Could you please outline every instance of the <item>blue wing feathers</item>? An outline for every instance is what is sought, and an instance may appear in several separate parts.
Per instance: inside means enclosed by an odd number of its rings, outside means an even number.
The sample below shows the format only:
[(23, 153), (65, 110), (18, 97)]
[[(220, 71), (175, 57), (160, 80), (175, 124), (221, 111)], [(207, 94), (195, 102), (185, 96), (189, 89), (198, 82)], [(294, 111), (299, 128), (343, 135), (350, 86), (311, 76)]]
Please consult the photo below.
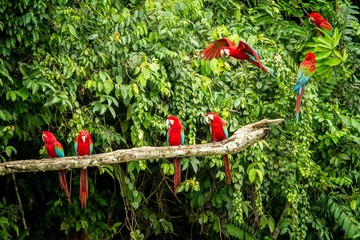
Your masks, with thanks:
[(181, 145), (184, 145), (184, 133), (185, 132), (181, 131)]
[(77, 149), (78, 147), (78, 143), (76, 142), (75, 141), (74, 146), (75, 154), (78, 155)]
[(228, 132), (226, 128), (224, 129), (224, 133), (226, 137), (227, 140), (228, 137)]
[(246, 53), (252, 61), (258, 62), (257, 61), (257, 60), (254, 56), (249, 53)]
[(58, 157), (64, 157), (65, 156), (64, 151), (62, 147), (58, 145), (53, 146), (55, 147), (55, 151)]
[(89, 148), (90, 153), (89, 151), (90, 155), (91, 155), (93, 151), (93, 143), (91, 142), (89, 146), (90, 150)]
[(305, 70), (299, 69), (298, 75), (297, 78), (297, 82), (295, 86), (293, 88), (294, 91), (297, 91), (298, 90), (310, 80), (313, 74), (314, 73), (309, 73), (307, 74), (303, 71)]
[(227, 140), (228, 137), (228, 130), (226, 124), (226, 123), (227, 122), (223, 121), (222, 128), (226, 137)]

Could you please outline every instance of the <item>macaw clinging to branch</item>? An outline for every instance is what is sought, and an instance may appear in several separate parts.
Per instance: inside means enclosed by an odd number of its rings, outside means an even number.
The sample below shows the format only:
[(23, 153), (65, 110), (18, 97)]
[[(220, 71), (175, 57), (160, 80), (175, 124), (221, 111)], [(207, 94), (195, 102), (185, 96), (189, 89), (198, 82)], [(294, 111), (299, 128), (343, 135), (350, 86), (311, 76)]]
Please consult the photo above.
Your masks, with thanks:
[[(60, 158), (65, 156), (64, 151), (62, 145), (51, 132), (46, 131), (42, 131), (42, 138), (45, 144), (46, 152), (47, 150), (47, 155), (51, 158)], [(59, 173), (59, 180), (61, 188), (62, 188), (66, 195), (68, 201), (71, 206), (71, 200), (68, 188), (66, 177), (66, 170), (60, 170)]]
[[(74, 143), (75, 151), (78, 156), (91, 155), (93, 150), (93, 144), (91, 136), (89, 132), (85, 130), (81, 130), (79, 134), (75, 139), (75, 145)], [(82, 208), (86, 208), (86, 201), (88, 197), (88, 177), (87, 170), (86, 168), (84, 169), (80, 169), (80, 185), (79, 196)]]
[(217, 40), (213, 43), (208, 46), (200, 53), (200, 57), (205, 59), (210, 60), (214, 58), (219, 58), (225, 55), (231, 56), (237, 59), (242, 60), (246, 60), (259, 68), (263, 71), (268, 73), (275, 77), (272, 71), (266, 67), (261, 63), (260, 58), (256, 50), (254, 49), (248, 44), (240, 40), (238, 46), (237, 46), (231, 41), (227, 38), (222, 38)]
[(330, 23), (318, 12), (313, 12), (308, 15), (309, 22), (316, 25), (319, 28), (323, 30), (331, 37), (333, 36), (332, 29), (332, 27)]
[(293, 88), (294, 91), (297, 91), (296, 108), (295, 107), (296, 117), (296, 123), (300, 122), (299, 121), (300, 108), (301, 104), (301, 100), (303, 96), (306, 82), (308, 82), (311, 78), (315, 71), (316, 67), (316, 59), (315, 55), (311, 52), (309, 52), (301, 63), (299, 69), (299, 71), (297, 77), (297, 82), (295, 86)]
[[(226, 123), (223, 119), (219, 117), (219, 115), (213, 112), (208, 112), (210, 113), (205, 114), (205, 119), (207, 123), (210, 123), (210, 128), (213, 140), (215, 142), (221, 141), (228, 138), (228, 132), (227, 128)], [(231, 172), (228, 157), (227, 155), (222, 155), (222, 158), (224, 162), (225, 172), (227, 179), (228, 184), (231, 184)]]
[[(173, 116), (169, 116), (166, 121), (166, 124), (168, 128), (167, 137), (167, 141), (170, 146), (174, 146), (183, 145), (184, 143), (184, 130), (182, 126), (181, 122), (177, 117)], [(180, 163), (181, 159), (179, 158), (175, 158), (173, 159), (174, 169), (174, 191), (175, 195), (177, 192), (177, 188), (181, 181), (181, 167)]]

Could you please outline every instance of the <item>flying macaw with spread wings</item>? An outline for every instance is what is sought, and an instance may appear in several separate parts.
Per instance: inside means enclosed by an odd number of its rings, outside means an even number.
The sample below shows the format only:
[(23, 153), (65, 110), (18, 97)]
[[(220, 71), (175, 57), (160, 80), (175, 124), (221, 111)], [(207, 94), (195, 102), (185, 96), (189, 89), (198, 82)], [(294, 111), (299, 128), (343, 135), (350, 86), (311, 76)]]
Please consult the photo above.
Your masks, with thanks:
[(263, 71), (268, 73), (275, 77), (272, 71), (261, 63), (260, 58), (256, 50), (254, 49), (248, 44), (240, 40), (237, 47), (232, 41), (227, 38), (222, 38), (217, 40), (213, 43), (208, 46), (200, 53), (200, 57), (205, 59), (210, 60), (214, 58), (219, 58), (225, 55), (233, 57), (240, 60), (246, 60), (259, 68)]
[[(219, 115), (213, 112), (210, 112), (205, 114), (205, 118), (206, 122), (210, 124), (210, 128), (212, 136), (214, 142), (216, 142), (224, 140), (228, 138), (228, 132), (227, 128), (226, 123)], [(231, 184), (231, 172), (228, 157), (227, 155), (222, 155), (222, 158), (224, 162), (225, 172), (227, 179), (228, 184)]]
[(310, 80), (314, 73), (316, 68), (316, 59), (315, 55), (311, 52), (309, 52), (301, 63), (299, 69), (299, 71), (297, 77), (297, 82), (295, 86), (293, 88), (294, 91), (297, 91), (296, 105), (295, 109), (296, 115), (296, 123), (300, 122), (299, 121), (300, 108), (301, 104), (301, 100), (303, 96), (305, 87), (305, 84)]
[[(75, 146), (75, 151), (78, 156), (91, 155), (93, 150), (93, 142), (91, 136), (89, 132), (85, 130), (81, 130), (78, 135), (75, 139), (74, 148)], [(80, 169), (80, 185), (79, 196), (82, 208), (86, 208), (86, 201), (88, 197), (88, 177), (87, 170), (86, 168), (84, 169)]]
[[(184, 130), (182, 126), (181, 122), (177, 117), (173, 116), (169, 116), (166, 121), (166, 124), (168, 128), (167, 137), (167, 141), (170, 146), (174, 146), (183, 145), (184, 143)], [(180, 163), (181, 159), (179, 158), (175, 158), (173, 159), (174, 169), (174, 191), (175, 195), (177, 192), (177, 188), (181, 181), (181, 167)]]
[[(61, 144), (51, 132), (47, 131), (43, 131), (42, 134), (42, 138), (45, 144), (46, 152), (47, 150), (47, 155), (51, 158), (60, 158), (65, 156), (62, 144)], [(59, 180), (61, 188), (62, 188), (66, 195), (68, 201), (71, 206), (71, 201), (70, 194), (68, 188), (66, 176), (66, 170), (60, 170), (59, 173)]]

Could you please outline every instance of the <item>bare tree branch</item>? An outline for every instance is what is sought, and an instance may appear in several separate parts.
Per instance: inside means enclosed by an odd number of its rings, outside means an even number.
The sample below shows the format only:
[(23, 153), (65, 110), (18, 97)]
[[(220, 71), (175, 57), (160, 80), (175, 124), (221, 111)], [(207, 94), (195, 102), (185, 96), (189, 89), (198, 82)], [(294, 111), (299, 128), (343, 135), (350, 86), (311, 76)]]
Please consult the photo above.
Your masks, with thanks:
[(275, 229), (272, 234), (272, 238), (275, 239), (277, 239), (279, 235), (280, 231), (280, 224), (282, 220), (287, 212), (290, 206), (290, 204), (287, 200), (286, 203), (282, 212), (276, 225)]
[(283, 119), (277, 119), (271, 120), (265, 119), (258, 122), (247, 125), (238, 130), (229, 138), (221, 142), (193, 145), (161, 147), (142, 147), (129, 149), (117, 150), (112, 152), (80, 157), (75, 156), (60, 158), (36, 160), (25, 160), (11, 161), (0, 163), (0, 175), (23, 172), (53, 171), (57, 170), (77, 168), (95, 167), (103, 165), (115, 164), (127, 162), (151, 159), (160, 158), (165, 158), (214, 155), (231, 154), (236, 153), (259, 141), (263, 140), (268, 134), (269, 128), (257, 128), (267, 124), (280, 123), (284, 121)]

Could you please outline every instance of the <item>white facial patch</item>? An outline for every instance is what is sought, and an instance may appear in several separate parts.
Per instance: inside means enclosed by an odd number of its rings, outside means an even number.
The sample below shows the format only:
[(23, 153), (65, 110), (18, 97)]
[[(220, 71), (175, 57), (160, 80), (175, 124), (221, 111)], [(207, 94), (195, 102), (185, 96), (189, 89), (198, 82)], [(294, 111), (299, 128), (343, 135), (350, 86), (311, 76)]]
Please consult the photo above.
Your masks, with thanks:
[(222, 49), (220, 50), (221, 56), (228, 55), (230, 54), (229, 49)]
[(211, 123), (209, 122), (213, 121), (213, 115), (211, 114), (209, 114), (205, 116), (205, 120), (207, 123)]
[(166, 121), (166, 125), (169, 129), (174, 123), (174, 120), (168, 119)]

